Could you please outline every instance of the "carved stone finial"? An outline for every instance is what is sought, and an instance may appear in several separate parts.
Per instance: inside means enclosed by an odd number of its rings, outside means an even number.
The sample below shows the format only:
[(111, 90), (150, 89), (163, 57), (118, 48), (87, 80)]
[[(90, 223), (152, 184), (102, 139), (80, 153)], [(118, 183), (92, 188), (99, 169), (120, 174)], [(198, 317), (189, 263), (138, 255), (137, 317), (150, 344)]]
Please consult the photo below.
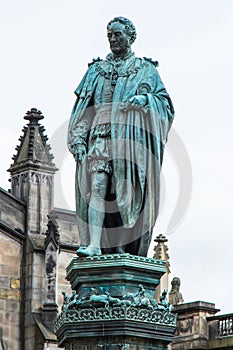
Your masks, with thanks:
[(163, 243), (168, 242), (168, 240), (165, 235), (161, 234), (159, 234), (155, 239), (154, 241), (158, 243)]
[(44, 243), (45, 250), (47, 248), (49, 243), (52, 241), (56, 249), (58, 250), (60, 245), (60, 240), (59, 227), (56, 219), (58, 218), (55, 215), (51, 214), (49, 215), (48, 216), (49, 219), (48, 224), (48, 229), (46, 232), (46, 237)]
[(168, 240), (165, 235), (161, 234), (160, 234), (155, 238), (154, 242), (158, 243), (157, 244), (154, 248), (154, 253), (155, 251), (153, 258), (155, 259), (164, 260), (168, 262), (169, 261), (168, 248), (166, 244), (164, 243), (168, 242)]
[(31, 110), (29, 111), (27, 111), (26, 115), (24, 117), (25, 120), (29, 120), (31, 124), (38, 124), (38, 121), (44, 119), (44, 116), (43, 116), (41, 111), (40, 111), (35, 108), (31, 108)]
[(172, 287), (170, 292), (169, 293), (169, 303), (172, 305), (176, 305), (184, 302), (183, 297), (179, 290), (180, 289), (180, 285), (181, 283), (179, 278), (175, 276), (171, 282)]

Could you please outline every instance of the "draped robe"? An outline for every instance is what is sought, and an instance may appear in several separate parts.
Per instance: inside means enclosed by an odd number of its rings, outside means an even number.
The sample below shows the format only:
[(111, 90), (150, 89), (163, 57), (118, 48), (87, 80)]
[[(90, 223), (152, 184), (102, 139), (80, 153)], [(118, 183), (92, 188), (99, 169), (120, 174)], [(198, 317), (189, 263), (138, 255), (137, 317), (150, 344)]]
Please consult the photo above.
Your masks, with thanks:
[[(111, 107), (111, 136), (113, 172), (112, 177), (112, 184), (117, 211), (120, 217), (121, 223), (120, 227), (112, 228), (112, 233), (106, 229), (102, 235), (106, 237), (102, 241), (103, 246), (109, 246), (108, 235), (112, 235), (112, 246), (123, 245), (138, 240), (137, 250), (129, 252), (137, 255), (146, 256), (150, 244), (152, 231), (158, 215), (160, 191), (160, 173), (163, 157), (164, 149), (168, 134), (174, 115), (173, 105), (156, 69), (158, 63), (146, 58), (138, 58), (132, 55), (124, 63), (115, 85)], [(92, 123), (95, 117), (95, 107), (93, 101), (94, 94), (101, 85), (104, 79), (112, 79), (112, 67), (110, 59), (96, 61), (90, 65), (80, 84), (75, 92), (77, 97), (71, 116), (68, 129), (68, 148), (74, 155), (78, 146), (88, 147), (88, 139)], [(81, 245), (89, 245), (88, 204), (88, 199), (90, 195), (90, 175), (87, 171), (87, 159), (85, 156), (82, 162), (77, 162), (76, 171), (76, 208)], [(140, 94), (146, 95), (148, 104), (144, 107), (135, 108), (128, 102), (131, 97)], [(111, 219), (111, 214), (107, 214)]]

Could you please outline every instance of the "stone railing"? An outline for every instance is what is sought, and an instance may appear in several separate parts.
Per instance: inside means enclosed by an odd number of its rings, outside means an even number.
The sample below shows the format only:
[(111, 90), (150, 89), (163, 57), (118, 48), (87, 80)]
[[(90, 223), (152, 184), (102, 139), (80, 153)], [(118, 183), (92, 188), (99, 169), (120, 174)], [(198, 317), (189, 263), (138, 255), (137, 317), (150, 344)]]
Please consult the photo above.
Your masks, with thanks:
[(208, 349), (233, 349), (233, 312), (232, 314), (228, 314), (210, 317), (207, 317), (207, 318), (209, 333)]
[(209, 338), (212, 339), (217, 339), (227, 337), (233, 337), (233, 312), (232, 314), (228, 314), (211, 317), (208, 317), (207, 319), (209, 327)]
[(217, 317), (218, 319), (218, 335), (219, 337), (232, 336), (233, 334), (233, 314), (228, 314), (226, 315), (222, 315)]

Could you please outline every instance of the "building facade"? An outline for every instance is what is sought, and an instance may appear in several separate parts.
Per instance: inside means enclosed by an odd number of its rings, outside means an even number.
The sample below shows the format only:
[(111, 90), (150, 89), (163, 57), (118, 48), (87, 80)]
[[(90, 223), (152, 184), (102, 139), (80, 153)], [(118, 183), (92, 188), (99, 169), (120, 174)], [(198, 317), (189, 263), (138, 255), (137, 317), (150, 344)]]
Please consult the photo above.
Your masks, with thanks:
[(74, 255), (78, 245), (78, 234), (75, 216), (74, 212), (62, 209), (54, 208), (53, 202), (54, 184), (54, 175), (57, 169), (54, 164), (44, 127), (39, 122), (44, 118), (41, 112), (32, 108), (24, 118), (29, 122), (23, 129), (23, 135), (19, 138), (20, 143), (16, 148), (16, 154), (13, 158), (13, 164), (9, 167), (11, 186), (11, 191), (0, 190), (0, 285), (0, 349), (15, 350), (37, 350), (56, 347), (56, 337), (52, 331), (53, 322), (58, 310), (58, 305), (62, 304), (62, 291), (70, 292), (70, 285), (65, 279), (65, 269), (68, 263)]

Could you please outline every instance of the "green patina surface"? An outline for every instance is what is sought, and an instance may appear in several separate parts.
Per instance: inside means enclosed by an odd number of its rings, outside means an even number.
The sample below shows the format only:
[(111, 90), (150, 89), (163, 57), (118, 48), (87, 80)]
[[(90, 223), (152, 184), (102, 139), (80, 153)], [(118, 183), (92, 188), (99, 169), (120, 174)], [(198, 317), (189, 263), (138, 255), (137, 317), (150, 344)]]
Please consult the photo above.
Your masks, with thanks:
[(131, 46), (136, 37), (136, 31), (132, 22), (119, 16), (109, 23), (107, 27), (107, 33), (111, 51), (105, 60), (97, 59), (90, 66), (75, 92), (77, 97), (70, 120), (68, 134), (68, 146), (77, 163), (76, 174), (76, 207), (81, 245), (77, 252), (79, 256), (92, 256), (111, 253), (129, 253), (135, 255), (146, 256), (151, 240), (152, 231), (158, 214), (160, 189), (160, 173), (163, 157), (164, 148), (174, 115), (173, 105), (156, 69), (158, 64), (147, 58), (137, 58), (131, 50)]

